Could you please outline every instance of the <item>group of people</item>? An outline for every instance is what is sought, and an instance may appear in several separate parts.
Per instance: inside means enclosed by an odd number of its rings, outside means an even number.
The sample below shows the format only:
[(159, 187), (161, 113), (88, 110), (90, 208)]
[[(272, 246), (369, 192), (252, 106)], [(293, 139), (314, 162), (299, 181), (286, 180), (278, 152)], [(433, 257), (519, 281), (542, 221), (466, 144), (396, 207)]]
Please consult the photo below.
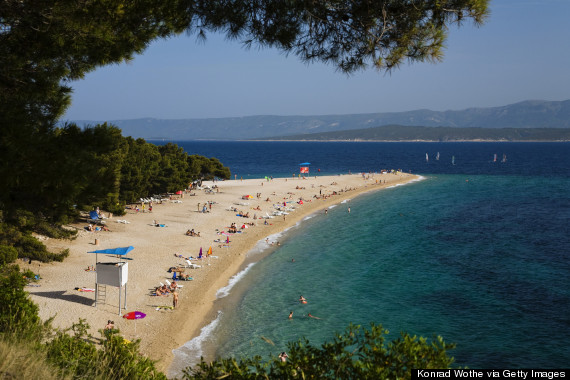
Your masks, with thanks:
[(195, 232), (194, 229), (190, 229), (192, 230), (187, 230), (186, 234), (187, 236), (191, 236), (200, 237), (200, 232)]
[(231, 233), (237, 233), (237, 227), (235, 223), (231, 223), (231, 225), (228, 229), (228, 232)]
[(165, 284), (162, 285), (155, 288), (155, 295), (158, 296), (167, 296), (171, 293), (175, 293), (176, 292), (178, 287), (175, 281), (173, 281), (169, 286)]
[(99, 226), (101, 227), (92, 224), (90, 223), (89, 225), (85, 227), (86, 230), (90, 232), (106, 231), (110, 231), (110, 229), (105, 225)]

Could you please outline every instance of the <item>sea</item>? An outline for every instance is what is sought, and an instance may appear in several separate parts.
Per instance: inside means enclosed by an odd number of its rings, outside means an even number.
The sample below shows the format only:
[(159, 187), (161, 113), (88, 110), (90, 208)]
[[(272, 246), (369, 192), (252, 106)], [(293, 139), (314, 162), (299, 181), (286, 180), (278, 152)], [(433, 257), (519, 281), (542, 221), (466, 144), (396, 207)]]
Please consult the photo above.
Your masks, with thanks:
[[(447, 143), (174, 141), (187, 152), (217, 158), (232, 170), (232, 180), (244, 178), (289, 177), (298, 174), (300, 163), (309, 163), (310, 175), (341, 175), (351, 173), (377, 173), (384, 169), (398, 169), (420, 175), (422, 180), (365, 194), (308, 217), (292, 228), (269, 239), (281, 242), (279, 247), (269, 246), (262, 240), (248, 255), (248, 261), (225, 288), (219, 290), (214, 312), (199, 335), (174, 351), (175, 357), (169, 375), (179, 374), (182, 368), (197, 364), (201, 358), (262, 356), (266, 360), (287, 350), (287, 343), (304, 337), (316, 345), (332, 340), (336, 333), (343, 333), (350, 323), (367, 327), (371, 323), (380, 324), (389, 331), (387, 340), (397, 339), (402, 331), (431, 339), (438, 336), (457, 347), (448, 353), (455, 358), (455, 366), (474, 368), (568, 368), (570, 358), (570, 143), (452, 142)], [(298, 303), (301, 295), (308, 300), (307, 304)], [(309, 313), (321, 319), (308, 318)]]

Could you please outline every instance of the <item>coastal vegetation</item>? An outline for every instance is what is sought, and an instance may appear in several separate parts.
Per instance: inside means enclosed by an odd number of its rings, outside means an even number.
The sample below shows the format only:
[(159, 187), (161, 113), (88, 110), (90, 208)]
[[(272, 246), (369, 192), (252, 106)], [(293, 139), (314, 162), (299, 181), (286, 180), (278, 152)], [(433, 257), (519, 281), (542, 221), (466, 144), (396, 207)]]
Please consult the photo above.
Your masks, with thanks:
[[(138, 354), (138, 342), (125, 342), (118, 334), (110, 334), (99, 340), (86, 335), (86, 326), (81, 321), (66, 331), (56, 331), (38, 317), (38, 308), (29, 298), (23, 287), (35, 278), (34, 273), (23, 273), (12, 263), (15, 255), (44, 261), (64, 259), (66, 251), (51, 257), (33, 236), (33, 232), (52, 237), (73, 237), (73, 232), (59, 227), (75, 218), (78, 212), (97, 205), (111, 212), (122, 213), (124, 203), (155, 192), (169, 192), (185, 187), (191, 179), (203, 176), (229, 177), (229, 170), (216, 160), (187, 155), (175, 145), (152, 146), (144, 141), (122, 136), (120, 129), (104, 123), (84, 130), (71, 123), (58, 128), (58, 122), (71, 102), (72, 82), (101, 66), (127, 61), (143, 51), (152, 41), (184, 32), (204, 37), (207, 32), (225, 32), (229, 38), (294, 53), (306, 62), (319, 61), (333, 64), (341, 71), (348, 73), (371, 66), (388, 72), (405, 62), (440, 61), (449, 24), (460, 24), (468, 18), (480, 25), (488, 14), (488, 0), (459, 0), (415, 2), (413, 8), (406, 2), (334, 1), (267, 2), (242, 0), (226, 2), (169, 0), (165, 1), (104, 1), (82, 2), (66, 0), (37, 2), (5, 1), (0, 3), (0, 221), (0, 252), (3, 264), (0, 268), (0, 348), (14, 347), (17, 357), (33, 358), (40, 364), (37, 373), (29, 375), (18, 360), (7, 363), (9, 355), (2, 356), (0, 368), (5, 376), (39, 378), (52, 371), (60, 378), (124, 379), (165, 378), (151, 361)], [(312, 359), (321, 355), (305, 342), (292, 347), (300, 369), (289, 368), (285, 376), (297, 376), (292, 371), (313, 376), (351, 376), (351, 372), (380, 366), (390, 373), (397, 360), (405, 359), (396, 367), (408, 370), (415, 363), (407, 358), (419, 353), (420, 367), (440, 366), (451, 361), (441, 358), (439, 350), (433, 355), (403, 337), (403, 352), (384, 356), (378, 340), (365, 341), (359, 352), (368, 359), (354, 368), (348, 361), (353, 359), (341, 350), (345, 341), (322, 347), (325, 361), (314, 369)], [(208, 378), (221, 371), (232, 377), (256, 378), (258, 360), (237, 365), (224, 360), (201, 378)], [(340, 356), (343, 367), (327, 367)], [(420, 347), (428, 345), (420, 339)]]
[[(0, 294), (0, 351), (0, 373), (11, 378), (106, 379), (166, 379), (166, 375), (156, 369), (156, 363), (139, 353), (139, 340), (131, 342), (121, 337), (119, 330), (100, 330), (101, 338), (95, 338), (87, 333), (88, 325), (82, 320), (65, 330), (53, 329), (49, 320), (42, 323), (37, 314), (38, 306), (33, 303), (24, 289), (27, 280), (23, 278), (17, 265), (1, 265)], [(203, 361), (194, 368), (186, 367), (181, 377), (185, 379), (217, 379), (224, 378), (241, 379), (264, 378), (348, 379), (380, 379), (409, 378), (411, 368), (450, 368), (453, 362), (447, 351), (455, 346), (445, 343), (441, 337), (435, 337), (431, 341), (404, 333), (398, 338), (386, 344), (385, 335), (389, 332), (378, 325), (371, 324), (369, 329), (350, 325), (344, 334), (337, 334), (333, 340), (317, 346), (304, 339), (288, 344), (288, 358), (284, 363), (278, 356), (264, 360), (259, 356), (241, 359), (221, 358), (209, 363)]]
[(570, 141), (570, 128), (477, 128), (473, 127), (465, 128), (388, 125), (379, 127), (338, 131), (274, 137), (254, 140), (309, 141), (417, 141), (438, 142), (461, 141)]
[(105, 124), (83, 129), (73, 124), (43, 132), (42, 142), (26, 153), (30, 162), (13, 164), (21, 169), (2, 182), (0, 196), (0, 246), (14, 247), (19, 257), (42, 261), (62, 261), (68, 254), (67, 250), (57, 253), (48, 252), (43, 244), (32, 233), (53, 238), (72, 238), (77, 231), (60, 227), (78, 218), (79, 214), (99, 207), (116, 215), (123, 215), (126, 203), (137, 202), (143, 197), (186, 189), (192, 180), (218, 178), (227, 180), (230, 176), (229, 168), (223, 166), (217, 159), (188, 154), (174, 144), (157, 146), (140, 139), (122, 136), (118, 128)]

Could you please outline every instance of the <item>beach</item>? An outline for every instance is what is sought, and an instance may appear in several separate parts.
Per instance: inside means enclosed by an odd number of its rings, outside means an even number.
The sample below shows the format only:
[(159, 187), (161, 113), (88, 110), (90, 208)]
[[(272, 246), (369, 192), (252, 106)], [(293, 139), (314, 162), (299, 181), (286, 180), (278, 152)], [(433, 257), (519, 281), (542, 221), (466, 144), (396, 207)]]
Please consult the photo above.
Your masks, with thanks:
[[(38, 286), (27, 288), (33, 301), (40, 306), (40, 317), (44, 320), (54, 316), (53, 325), (60, 328), (67, 328), (82, 318), (90, 325), (89, 332), (95, 337), (100, 337), (99, 331), (111, 320), (127, 340), (140, 339), (142, 353), (157, 361), (160, 369), (166, 372), (173, 358), (172, 350), (181, 346), (199, 333), (201, 328), (210, 322), (217, 290), (228, 284), (229, 279), (242, 269), (247, 259), (247, 253), (258, 243), (298, 223), (308, 216), (363, 193), (397, 185), (416, 179), (415, 175), (398, 172), (383, 174), (356, 174), (299, 178), (252, 179), (204, 182), (200, 188), (167, 198), (160, 203), (154, 202), (150, 213), (148, 203), (136, 210), (133, 204), (124, 216), (113, 216), (102, 210), (109, 231), (86, 231), (87, 222), (79, 222), (70, 226), (79, 230), (75, 240), (60, 240), (37, 237), (53, 251), (69, 248), (70, 254), (62, 263), (40, 264), (36, 262), (20, 264), (25, 269), (30, 269), (41, 276)], [(95, 293), (90, 290), (95, 288), (96, 271), (87, 270), (96, 264), (96, 255), (92, 251), (133, 245), (134, 249), (123, 258), (102, 254), (97, 255), (99, 261), (109, 262), (124, 261), (128, 263), (128, 280), (126, 286), (126, 307), (121, 314), (136, 310), (146, 314), (145, 318), (134, 321), (119, 317), (119, 288), (106, 286), (106, 298), (95, 305)], [(168, 268), (188, 266), (185, 258), (198, 256), (202, 247), (204, 258), (190, 261), (201, 267), (195, 269), (185, 268), (184, 273), (192, 277), (193, 281), (179, 281), (179, 303), (176, 309), (165, 308), (173, 304), (173, 296), (151, 296), (158, 284), (173, 280)], [(236, 225), (238, 233), (227, 233), (232, 223)], [(201, 236), (187, 236), (186, 231), (193, 229)], [(268, 248), (280, 242), (267, 240)], [(123, 288), (121, 307), (125, 301), (125, 289)], [(213, 255), (206, 256), (211, 246)]]

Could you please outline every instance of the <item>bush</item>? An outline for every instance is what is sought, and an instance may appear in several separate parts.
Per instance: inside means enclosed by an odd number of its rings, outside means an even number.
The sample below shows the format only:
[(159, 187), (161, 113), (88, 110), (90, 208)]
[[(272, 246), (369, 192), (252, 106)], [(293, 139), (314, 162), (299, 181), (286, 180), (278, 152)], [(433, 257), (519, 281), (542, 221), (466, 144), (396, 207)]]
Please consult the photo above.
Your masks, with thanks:
[(32, 335), (41, 329), (40, 320), (38, 313), (39, 307), (29, 299), (29, 295), (23, 290), (27, 282), (21, 274), (17, 265), (8, 266), (3, 268), (3, 272), (0, 276), (0, 333), (7, 334), (16, 334), (23, 337)]
[(285, 364), (275, 356), (267, 362), (262, 362), (259, 356), (238, 361), (234, 359), (219, 359), (211, 363), (202, 362), (194, 369), (188, 368), (183, 371), (185, 379), (208, 379), (225, 378), (240, 379), (267, 378), (338, 379), (402, 379), (411, 377), (411, 369), (450, 368), (454, 359), (448, 356), (446, 350), (454, 348), (454, 344), (446, 344), (440, 336), (436, 338), (429, 344), (426, 339), (402, 333), (400, 337), (386, 345), (384, 336), (389, 332), (378, 325), (371, 324), (371, 328), (367, 331), (358, 326), (350, 325), (343, 335), (339, 335), (331, 342), (326, 342), (319, 347), (313, 346), (305, 339), (288, 344), (288, 358)]
[(65, 229), (60, 226), (58, 226), (51, 224), (46, 221), (40, 221), (33, 228), (36, 233), (52, 238), (57, 239), (69, 239), (73, 238), (77, 235), (77, 231), (73, 230)]
[(4, 265), (12, 263), (18, 258), (18, 254), (17, 250), (13, 247), (4, 245), (0, 245), (0, 265)]
[[(155, 368), (154, 362), (139, 353), (139, 341), (133, 342), (128, 342), (118, 335), (119, 330), (114, 330), (107, 334), (100, 333), (108, 338), (103, 343), (102, 349), (97, 350), (92, 337), (86, 333), (90, 326), (80, 319), (79, 323), (73, 325), (70, 329), (58, 332), (55, 338), (46, 345), (48, 362), (64, 370), (65, 374), (77, 378), (102, 379), (162, 379), (166, 380), (166, 376)], [(67, 334), (71, 330), (73, 335)]]

